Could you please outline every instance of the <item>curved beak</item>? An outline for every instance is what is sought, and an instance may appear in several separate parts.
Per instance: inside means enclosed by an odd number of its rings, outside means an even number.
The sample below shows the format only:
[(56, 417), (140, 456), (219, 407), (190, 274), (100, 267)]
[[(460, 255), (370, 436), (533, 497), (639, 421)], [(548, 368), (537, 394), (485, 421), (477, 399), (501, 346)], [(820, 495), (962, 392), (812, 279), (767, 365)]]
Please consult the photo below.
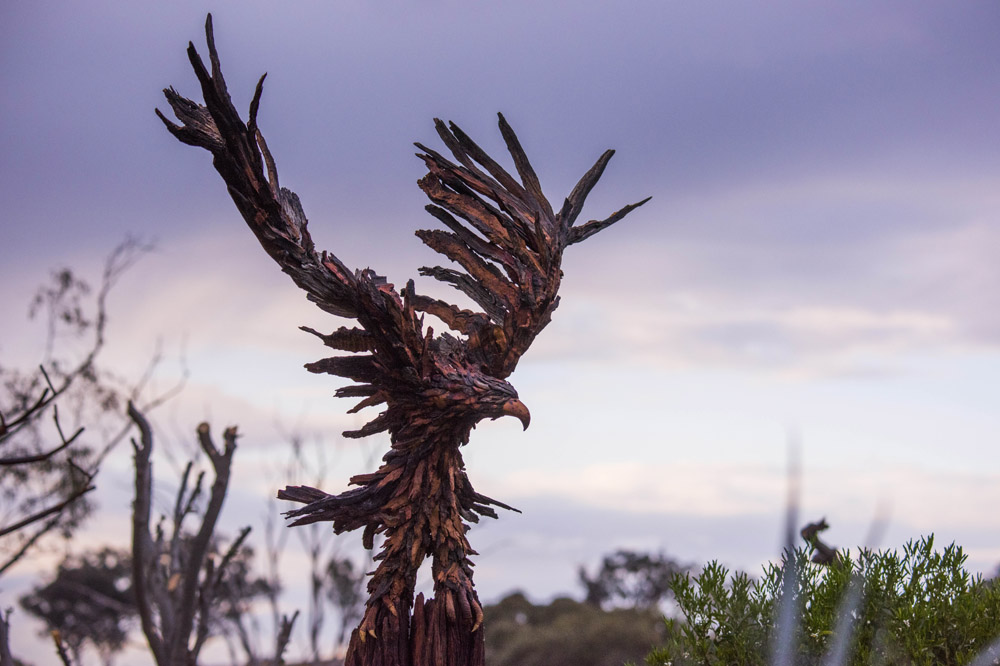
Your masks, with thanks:
[(527, 407), (518, 399), (513, 399), (504, 403), (502, 410), (503, 415), (512, 416), (517, 417), (521, 422), (525, 431), (530, 423), (530, 413)]

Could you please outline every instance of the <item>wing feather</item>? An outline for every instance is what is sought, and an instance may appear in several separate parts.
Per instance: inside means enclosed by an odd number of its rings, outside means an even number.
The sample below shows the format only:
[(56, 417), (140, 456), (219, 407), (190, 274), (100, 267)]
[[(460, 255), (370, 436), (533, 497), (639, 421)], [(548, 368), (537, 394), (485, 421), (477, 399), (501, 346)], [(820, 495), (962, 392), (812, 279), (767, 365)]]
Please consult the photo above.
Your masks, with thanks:
[(574, 227), (587, 196), (603, 172), (614, 151), (606, 151), (575, 186), (557, 215), (542, 190), (540, 181), (516, 135), (504, 117), (499, 115), (499, 128), (521, 181), (519, 182), (456, 125), (435, 120), (436, 130), (458, 164), (417, 143), (429, 172), (418, 184), (434, 204), (426, 209), (452, 232), (420, 230), (417, 234), (425, 244), (457, 263), (464, 271), (440, 267), (422, 268), (421, 273), (453, 285), (474, 300), (488, 316), (488, 321), (462, 316), (439, 301), (416, 301), (416, 308), (439, 315), (454, 329), (470, 337), (470, 355), (482, 359), (487, 371), (499, 378), (507, 378), (539, 332), (548, 324), (558, 303), (562, 253), (568, 245), (579, 242), (617, 222), (649, 199), (627, 206), (605, 219)]
[[(326, 359), (307, 365), (308, 370), (338, 375), (363, 384), (338, 391), (338, 395), (373, 395), (392, 386), (403, 392), (412, 391), (419, 377), (426, 374), (428, 347), (421, 319), (384, 277), (370, 270), (351, 270), (332, 253), (317, 252), (309, 232), (307, 219), (297, 194), (279, 185), (276, 163), (256, 122), (265, 76), (258, 81), (249, 112), (249, 119), (245, 124), (232, 102), (222, 72), (209, 15), (206, 24), (210, 71), (193, 45), (189, 43), (188, 56), (201, 87), (204, 106), (182, 96), (170, 87), (163, 92), (180, 125), (157, 113), (169, 131), (181, 142), (207, 149), (213, 156), (213, 165), (225, 181), (233, 201), (264, 249), (307, 295), (308, 299), (330, 314), (357, 320), (359, 327), (342, 327), (328, 335), (305, 327), (332, 349), (363, 354)], [(378, 418), (359, 432), (380, 430), (387, 420)]]

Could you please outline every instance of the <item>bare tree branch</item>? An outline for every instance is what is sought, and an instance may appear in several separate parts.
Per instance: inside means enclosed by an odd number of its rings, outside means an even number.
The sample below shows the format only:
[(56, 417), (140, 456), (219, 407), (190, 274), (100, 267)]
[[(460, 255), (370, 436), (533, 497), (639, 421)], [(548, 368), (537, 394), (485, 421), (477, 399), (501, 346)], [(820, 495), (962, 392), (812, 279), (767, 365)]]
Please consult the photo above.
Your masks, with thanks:
[[(35, 512), (10, 525), (0, 527), (0, 537), (17, 532), (32, 524), (42, 521), (53, 515), (57, 516), (57, 521), (50, 521), (53, 527), (58, 520), (58, 516), (69, 506), (81, 497), (97, 487), (91, 483), (96, 472), (88, 473), (77, 466), (70, 460), (67, 464), (77, 473), (85, 477), (85, 482), (75, 482), (76, 488), (66, 497), (56, 504)], [(84, 430), (81, 426), (69, 439), (65, 436), (59, 421), (57, 405), (53, 405), (53, 420), (61, 442), (58, 446), (40, 454), (21, 456), (16, 456), (0, 459), (0, 466), (11, 466), (38, 463), (49, 459), (70, 446)], [(48, 406), (62, 392), (46, 389), (28, 411), (13, 421), (14, 429), (6, 431), (5, 436), (0, 438), (0, 444), (5, 437), (16, 433), (19, 425), (33, 417), (33, 410), (41, 410)], [(0, 570), (0, 574), (21, 557), (28, 548), (21, 548)], [(49, 528), (37, 532), (27, 545), (33, 545)], [(51, 382), (42, 367), (42, 372), (51, 388)]]
[(75, 666), (74, 662), (71, 658), (59, 631), (57, 630), (52, 630), (50, 634), (56, 649), (57, 654), (63, 666)]
[(170, 537), (164, 533), (162, 523), (157, 526), (155, 540), (150, 531), (153, 437), (149, 423), (135, 405), (129, 402), (129, 416), (140, 431), (140, 443), (133, 442), (136, 452), (136, 494), (133, 511), (133, 574), (136, 597), (142, 628), (158, 666), (172, 666), (197, 663), (198, 655), (210, 633), (213, 614), (225, 573), (244, 544), (251, 528), (244, 529), (217, 564), (210, 554), (217, 523), (227, 491), (238, 434), (234, 426), (223, 432), (224, 447), (221, 451), (214, 445), (207, 422), (198, 426), (197, 437), (214, 470), (214, 478), (197, 531), (192, 536), (184, 530), (183, 524), (186, 517), (195, 513), (195, 501), (201, 493), (203, 473), (199, 473), (193, 488), (188, 489), (192, 465), (186, 467), (174, 502)]
[[(70, 438), (65, 437), (60, 424), (58, 414), (58, 406), (53, 404), (53, 418), (54, 424), (59, 436), (61, 443), (54, 448), (37, 454), (0, 458), (0, 466), (10, 466), (35, 463), (47, 460), (69, 447), (84, 431), (83, 427), (78, 428)], [(13, 435), (16, 430), (12, 430), (8, 432)], [(54, 393), (53, 398), (58, 396)]]
[[(97, 488), (91, 483), (96, 472), (86, 472), (69, 460), (67, 463), (72, 470), (85, 478), (83, 482), (74, 482), (75, 488), (66, 498), (56, 504), (35, 512), (12, 524), (0, 528), (0, 537), (13, 533), (53, 515), (57, 516), (82, 496)], [(64, 435), (59, 419), (57, 405), (53, 405), (53, 421), (61, 442), (57, 447), (41, 454), (25, 456), (16, 456), (0, 459), (0, 466), (11, 466), (36, 463), (47, 460), (70, 446), (84, 430), (81, 426), (69, 439)], [(62, 391), (43, 391), (41, 398), (32, 406), (32, 410), (45, 409)], [(14, 424), (25, 423), (27, 418), (31, 418), (32, 414), (30, 410), (13, 422)], [(0, 574), (12, 563), (17, 560), (24, 551), (23, 549), (19, 554), (1, 569)], [(51, 383), (43, 368), (42, 372), (51, 388)], [(15, 433), (16, 429), (7, 431), (7, 435)], [(41, 531), (32, 542), (42, 535)], [(0, 436), (0, 443), (5, 439)], [(47, 394), (49, 399), (45, 400)]]
[(163, 637), (159, 632), (154, 621), (155, 613), (150, 592), (150, 575), (155, 564), (152, 560), (152, 539), (150, 532), (151, 498), (152, 494), (152, 470), (151, 459), (153, 448), (152, 432), (147, 420), (130, 401), (128, 405), (128, 415), (140, 431), (140, 442), (132, 441), (135, 452), (135, 495), (133, 505), (132, 555), (133, 585), (142, 629), (158, 666), (167, 666), (167, 653)]
[(60, 522), (61, 514), (56, 514), (37, 529), (30, 536), (23, 540), (19, 547), (14, 551), (0, 567), (0, 576), (20, 560), (38, 541), (52, 530)]
[[(251, 531), (251, 527), (244, 527), (222, 558), (220, 564), (216, 567), (212, 558), (206, 559), (203, 581), (199, 589), (198, 602), (198, 625), (196, 629), (196, 641), (191, 653), (198, 654), (209, 634), (212, 605), (217, 599), (226, 570), (239, 551)], [(252, 650), (244, 639), (243, 646), (248, 655), (252, 657)]]
[[(14, 418), (0, 414), (0, 475), (6, 492), (14, 496), (10, 510), (13, 520), (0, 529), (0, 537), (8, 537), (4, 542), (4, 562), (0, 569), (1, 575), (19, 561), (46, 535), (56, 529), (71, 530), (86, 514), (88, 503), (78, 501), (91, 491), (103, 457), (94, 458), (87, 445), (77, 445), (85, 429), (79, 426), (70, 434), (64, 431), (59, 409), (65, 400), (108, 400), (97, 408), (107, 412), (118, 392), (104, 385), (103, 374), (96, 369), (96, 360), (106, 345), (107, 297), (120, 278), (149, 247), (133, 239), (127, 239), (110, 254), (105, 263), (92, 315), (81, 305), (80, 297), (89, 293), (89, 287), (68, 269), (55, 272), (55, 285), (39, 288), (29, 312), (30, 317), (43, 308), (48, 312), (48, 332), (46, 340), (46, 358), (37, 375), (24, 377), (13, 371), (4, 377), (12, 402), (20, 405)], [(67, 369), (61, 359), (50, 358), (61, 326), (68, 326), (75, 335), (91, 335), (92, 339), (80, 358)], [(46, 446), (45, 435), (40, 434), (41, 420), (50, 409), (58, 444)]]
[(47, 388), (43, 389), (37, 400), (25, 409), (20, 416), (16, 417), (13, 421), (7, 422), (0, 412), (0, 442), (13, 435), (19, 430), (33, 420), (39, 417), (46, 407), (55, 400), (62, 391), (55, 389), (48, 374), (43, 366), (39, 366), (39, 370), (46, 382)]
[(276, 642), (274, 662), (276, 666), (281, 666), (284, 662), (284, 655), (291, 637), (291, 633), (295, 622), (299, 615), (299, 611), (296, 609), (291, 617), (284, 615), (282, 617), (279, 630), (277, 635)]
[(93, 491), (97, 487), (90, 484), (92, 477), (88, 477), (86, 487), (74, 492), (64, 500), (55, 505), (49, 507), (25, 518), (18, 522), (0, 529), (0, 537), (4, 536), (17, 531), (29, 525), (44, 519), (49, 516), (60, 513), (68, 506), (87, 493)]

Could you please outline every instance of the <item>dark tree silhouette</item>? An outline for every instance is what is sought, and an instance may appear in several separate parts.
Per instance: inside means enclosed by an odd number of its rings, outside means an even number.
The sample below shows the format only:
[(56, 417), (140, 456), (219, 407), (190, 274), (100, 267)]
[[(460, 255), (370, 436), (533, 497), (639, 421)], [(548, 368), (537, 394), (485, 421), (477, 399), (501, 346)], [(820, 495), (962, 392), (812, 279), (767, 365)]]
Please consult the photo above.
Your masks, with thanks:
[[(217, 587), (216, 596), (208, 610), (215, 618), (211, 629), (214, 633), (225, 636), (228, 642), (233, 663), (241, 663), (251, 666), (273, 663), (269, 655), (261, 654), (260, 641), (262, 633), (254, 615), (253, 603), (259, 599), (268, 598), (279, 593), (274, 582), (254, 574), (254, 563), (255, 553), (252, 547), (244, 544), (235, 549), (229, 556)], [(280, 637), (286, 624), (290, 630), (290, 618), (279, 616), (274, 626), (276, 641), (288, 640)], [(216, 539), (210, 549), (210, 556), (218, 560), (224, 556)], [(267, 645), (268, 654), (274, 645)]]
[[(521, 181), (516, 180), (456, 126), (435, 120), (437, 132), (459, 164), (417, 143), (429, 172), (418, 184), (433, 202), (426, 209), (449, 230), (418, 230), (421, 241), (458, 264), (462, 270), (438, 267), (420, 269), (421, 273), (455, 286), (483, 309), (475, 312), (416, 293), (412, 280), (400, 291), (370, 269), (351, 271), (334, 254), (316, 252), (298, 196), (279, 185), (275, 162), (256, 123), (264, 76), (259, 80), (245, 124), (232, 103), (223, 77), (209, 16), (206, 27), (211, 72), (191, 43), (187, 51), (205, 99), (204, 107), (167, 88), (164, 92), (180, 126), (156, 111), (171, 133), (183, 143), (208, 149), (239, 211), (268, 254), (323, 311), (358, 322), (327, 335), (307, 328), (333, 350), (352, 352), (307, 365), (308, 370), (347, 378), (357, 383), (338, 390), (337, 396), (362, 398), (351, 411), (384, 404), (382, 412), (349, 438), (389, 432), (392, 444), (379, 470), (350, 479), (359, 487), (335, 496), (303, 486), (285, 488), (278, 497), (306, 504), (289, 514), (298, 525), (331, 520), (336, 533), (363, 528), (363, 543), (370, 549), (377, 532), (386, 537), (369, 585), (366, 611), (351, 639), (346, 659), (348, 666), (382, 664), (464, 666), (484, 663), (483, 612), (472, 583), (471, 547), (466, 537), (467, 521), (476, 522), (480, 515), (497, 516), (492, 506), (512, 508), (475, 491), (466, 474), (460, 450), (478, 421), (511, 415), (528, 427), (530, 413), (506, 379), (557, 308), (563, 250), (618, 221), (642, 202), (625, 207), (605, 219), (576, 224), (586, 198), (614, 152), (606, 151), (573, 189), (557, 213), (550, 204), (514, 132), (500, 115), (500, 129)], [(433, 599), (413, 598), (417, 571), (425, 557), (432, 557)], [(436, 316), (458, 335), (438, 334), (423, 326), (423, 313)]]
[[(247, 526), (223, 553), (219, 547), (215, 530), (228, 489), (233, 457), (236, 450), (237, 428), (229, 427), (223, 433), (224, 448), (218, 449), (205, 422), (197, 427), (199, 446), (210, 462), (214, 475), (202, 509), (198, 509), (204, 491), (205, 473), (201, 472), (192, 480), (193, 463), (187, 463), (170, 516), (161, 516), (155, 526), (151, 524), (153, 488), (152, 457), (154, 440), (151, 427), (144, 415), (130, 402), (127, 412), (139, 431), (139, 440), (132, 439), (135, 456), (135, 493), (132, 516), (132, 583), (140, 624), (157, 666), (197, 665), (200, 651), (211, 635), (226, 632), (219, 624), (230, 623), (251, 664), (259, 662), (247, 637), (243, 620), (249, 599), (267, 593), (267, 582), (251, 578), (249, 558), (253, 555), (243, 544), (251, 529)], [(283, 617), (277, 632), (273, 663), (281, 663), (296, 615)], [(188, 530), (184, 524), (189, 520), (198, 520), (197, 530)]]
[(626, 663), (641, 664), (651, 645), (662, 643), (665, 635), (663, 617), (658, 611), (647, 608), (620, 608), (605, 610), (564, 597), (555, 599), (547, 604), (533, 605), (520, 591), (484, 608), (488, 664), (492, 666), (621, 666)]
[(131, 581), (131, 560), (128, 552), (105, 548), (99, 551), (68, 558), (60, 564), (53, 580), (21, 598), (20, 603), (27, 612), (43, 620), (49, 630), (58, 631), (62, 641), (70, 648), (74, 663), (81, 663), (80, 655), (83, 645), (89, 642), (98, 650), (105, 664), (111, 663), (112, 656), (123, 648), (136, 610)]
[(354, 561), (347, 557), (334, 555), (329, 561), (327, 567), (327, 574), (330, 583), (327, 589), (327, 596), (330, 601), (339, 611), (339, 623), (337, 641), (338, 646), (345, 644), (351, 626), (363, 617), (364, 601), (363, 587), (365, 569), (355, 566)]
[(661, 553), (656, 555), (625, 550), (620, 550), (604, 557), (600, 567), (592, 578), (582, 566), (578, 570), (578, 577), (586, 592), (585, 602), (597, 606), (623, 604), (636, 608), (654, 608), (671, 593), (671, 578), (689, 569)]
[[(71, 536), (93, 509), (86, 495), (95, 488), (94, 481), (102, 462), (125, 436), (129, 427), (122, 418), (122, 407), (128, 395), (137, 402), (161, 357), (155, 352), (142, 378), (130, 385), (104, 368), (100, 360), (106, 346), (109, 294), (124, 274), (151, 246), (127, 238), (108, 255), (98, 288), (94, 289), (69, 267), (54, 270), (50, 282), (39, 287), (31, 303), (28, 318), (40, 317), (45, 325), (44, 352), (38, 371), (28, 372), (0, 363), (0, 578), (52, 535)], [(183, 386), (183, 381), (143, 404), (148, 412), (172, 397)], [(8, 318), (0, 325), (7, 326), (15, 320)], [(87, 423), (87, 434), (79, 424)]]
[[(54, 270), (51, 281), (38, 287), (27, 313), (30, 319), (41, 317), (45, 326), (43, 357), (38, 371), (26, 373), (0, 362), (0, 555), (0, 577), (20, 561), (49, 534), (71, 535), (92, 509), (85, 495), (94, 489), (93, 481), (103, 456), (114, 444), (113, 437), (99, 454), (94, 451), (92, 442), (83, 442), (84, 427), (66, 425), (66, 413), (74, 421), (99, 421), (101, 416), (118, 413), (119, 391), (109, 381), (108, 374), (99, 367), (99, 358), (105, 346), (108, 295), (120, 277), (148, 247), (127, 239), (110, 254), (105, 263), (101, 283), (95, 295), (90, 285), (69, 268)], [(14, 320), (7, 317), (2, 325), (9, 326)]]
[[(63, 429), (56, 402), (66, 391), (68, 383), (56, 387), (43, 367), (28, 387), (11, 390), (20, 405), (9, 419), (4, 417), (4, 410), (0, 409), (0, 496), (4, 499), (3, 518), (0, 522), (0, 576), (22, 559), (41, 538), (58, 529), (69, 536), (91, 509), (82, 499), (97, 487), (92, 483), (98, 469), (88, 460), (79, 465), (76, 460), (88, 458), (91, 451), (84, 447), (71, 448), (83, 432), (82, 426), (68, 434)], [(43, 416), (50, 413), (59, 443), (47, 444), (36, 431)]]

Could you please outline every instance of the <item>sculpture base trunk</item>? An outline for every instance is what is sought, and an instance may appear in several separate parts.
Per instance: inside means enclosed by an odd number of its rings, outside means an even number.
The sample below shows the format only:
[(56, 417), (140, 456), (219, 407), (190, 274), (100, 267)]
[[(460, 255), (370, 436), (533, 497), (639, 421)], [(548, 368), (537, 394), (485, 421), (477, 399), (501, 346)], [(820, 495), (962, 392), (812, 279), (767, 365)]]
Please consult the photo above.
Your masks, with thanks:
[[(466, 528), (461, 514), (472, 515), (463, 505), (463, 497), (473, 497), (456, 442), (428, 448), (419, 462), (400, 466), (395, 474), (389, 462), (370, 481), (389, 490), (391, 498), (382, 505), (395, 513), (385, 520), (390, 523), (376, 569), (368, 586), (371, 595), (361, 624), (352, 634), (344, 666), (483, 666), (485, 650), (482, 626), (483, 612), (473, 585), (470, 555), (474, 554), (465, 536)], [(414, 598), (417, 570), (426, 556), (432, 558), (433, 598), (425, 600), (422, 594)]]
[(449, 617), (447, 602), (441, 603), (435, 598), (425, 600), (421, 593), (415, 600), (412, 616), (398, 623), (386, 622), (376, 637), (368, 636), (362, 641), (358, 628), (353, 631), (344, 666), (485, 666), (485, 643), (482, 628), (478, 627), (473, 631), (474, 621), (457, 613), (453, 617)]
[(470, 618), (463, 617), (462, 613), (453, 611), (453, 616), (449, 618), (448, 603), (442, 603), (436, 598), (424, 601), (423, 596), (418, 594), (414, 607), (414, 614), (412, 622), (412, 666), (485, 666), (485, 648), (484, 633), (481, 627), (474, 627)]

